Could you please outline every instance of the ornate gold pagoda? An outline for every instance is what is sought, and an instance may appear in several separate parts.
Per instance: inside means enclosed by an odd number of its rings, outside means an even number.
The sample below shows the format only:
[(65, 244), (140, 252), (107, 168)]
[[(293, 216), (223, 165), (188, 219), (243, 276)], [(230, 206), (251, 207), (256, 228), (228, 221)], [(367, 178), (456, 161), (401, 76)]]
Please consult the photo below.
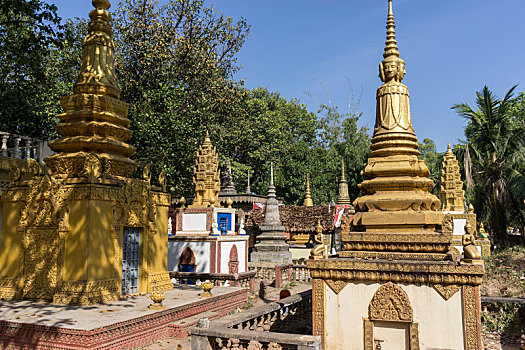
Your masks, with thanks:
[[(58, 153), (45, 159), (50, 169), (42, 169), (36, 161), (30, 163), (31, 180), (21, 180), (18, 172), (14, 171), (9, 188), (5, 189), (2, 197), (3, 209), (3, 222), (0, 253), (0, 299), (41, 299), (63, 304), (89, 304), (116, 300), (125, 294), (147, 293), (171, 289), (172, 285), (167, 270), (167, 240), (169, 195), (161, 191), (165, 184), (165, 175), (161, 174), (158, 186), (152, 186), (149, 166), (144, 167), (142, 179), (128, 178), (138, 165), (128, 157), (135, 153), (135, 148), (125, 143), (131, 136), (127, 117), (128, 105), (119, 99), (120, 93), (115, 74), (111, 19), (109, 12), (110, 2), (106, 0), (93, 0), (88, 31), (83, 43), (82, 62), (73, 95), (60, 100), (65, 112), (59, 115), (60, 123), (55, 127), (62, 138), (49, 142), (50, 147)], [(133, 262), (126, 252), (137, 257)], [(133, 244), (133, 251), (127, 252)], [(129, 266), (136, 266), (132, 272)]]
[(363, 172), (364, 181), (359, 185), (365, 195), (354, 201), (356, 212), (352, 221), (352, 229), (355, 233), (342, 238), (345, 250), (344, 256), (361, 256), (364, 251), (374, 252), (375, 256), (398, 255), (406, 256), (414, 254), (421, 257), (433, 254), (436, 259), (442, 259), (449, 249), (451, 237), (434, 232), (440, 223), (439, 204), (438, 198), (429, 192), (435, 186), (429, 178), (430, 173), (424, 161), (418, 158), (419, 154), (417, 139), (412, 125), (408, 89), (402, 82), (405, 74), (405, 62), (400, 58), (395, 35), (395, 25), (391, 2), (389, 2), (389, 11), (387, 19), (387, 37), (382, 61), (379, 67), (380, 77), (384, 84), (377, 89), (376, 118), (370, 156)]
[(341, 178), (339, 182), (339, 187), (338, 191), (337, 204), (340, 205), (350, 205), (351, 201), (349, 195), (348, 185), (345, 178), (345, 176), (344, 159), (342, 162), (342, 171)]
[(461, 180), (460, 169), (456, 157), (452, 151), (449, 142), (447, 150), (444, 156), (442, 164), (440, 194), (441, 210), (446, 212), (453, 211), (464, 213), (465, 211), (464, 196), (463, 183)]
[(108, 0), (93, 0), (93, 5), (96, 9), (90, 12), (90, 21), (88, 25), (88, 34), (83, 41), (82, 61), (78, 78), (74, 87), (74, 95), (61, 98), (61, 103), (65, 112), (57, 116), (61, 122), (56, 126), (57, 132), (61, 135), (61, 139), (50, 141), (48, 146), (58, 154), (48, 157), (45, 161), (55, 175), (79, 175), (84, 173), (94, 158), (101, 174), (128, 177), (134, 172), (137, 166), (135, 162), (128, 158), (135, 153), (135, 148), (124, 142), (131, 137), (132, 133), (129, 129), (130, 122), (127, 117), (128, 111), (128, 104), (119, 100), (121, 92), (118, 86), (114, 63), (114, 44), (112, 37), (111, 17), (108, 11), (110, 4)]
[(303, 204), (303, 206), (312, 206), (314, 205), (313, 200), (311, 194), (309, 176), (309, 174), (307, 174), (306, 189), (305, 194), (305, 198)]
[(218, 156), (215, 147), (212, 145), (208, 131), (206, 137), (202, 145), (200, 146), (195, 163), (194, 176), (193, 181), (195, 185), (195, 199), (191, 206), (192, 207), (197, 207), (220, 206), (218, 198), (220, 190), (220, 171), (218, 168)]
[[(453, 349), (482, 350), (480, 286), (484, 272), (483, 263), (472, 244), (473, 236), (469, 235), (463, 244), (466, 250), (463, 259), (452, 252), (454, 221), (452, 216), (439, 211), (440, 200), (429, 192), (433, 186), (427, 166), (420, 160), (417, 141), (411, 119), (408, 88), (402, 83), (405, 72), (405, 62), (401, 60), (396, 41), (392, 0), (388, 0), (387, 38), (380, 70), (380, 77), (383, 83), (377, 90), (377, 114), (370, 156), (363, 172), (364, 181), (360, 185), (364, 195), (353, 202), (357, 213), (351, 216), (350, 229), (341, 228), (344, 251), (339, 252), (339, 257), (307, 260), (312, 282), (313, 334), (321, 337), (323, 349), (433, 349)], [(437, 319), (450, 321), (435, 323)]]

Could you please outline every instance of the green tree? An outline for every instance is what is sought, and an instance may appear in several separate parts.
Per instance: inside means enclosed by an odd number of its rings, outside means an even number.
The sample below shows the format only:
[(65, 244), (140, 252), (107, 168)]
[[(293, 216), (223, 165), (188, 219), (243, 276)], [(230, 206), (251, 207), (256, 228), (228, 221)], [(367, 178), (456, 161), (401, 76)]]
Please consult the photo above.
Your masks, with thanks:
[(244, 91), (241, 84), (230, 78), (240, 68), (236, 62), (236, 55), (249, 34), (249, 28), (244, 19), (234, 22), (231, 18), (219, 13), (199, 0), (170, 1), (162, 6), (156, 1), (144, 1), (122, 0), (114, 17), (117, 70), (122, 90), (122, 99), (130, 104), (131, 127), (134, 133), (131, 141), (137, 148), (135, 159), (142, 163), (151, 163), (153, 172), (167, 171), (169, 183), (173, 184), (177, 195), (190, 195), (193, 191), (191, 179), (195, 153), (208, 129), (216, 146), (221, 150), (228, 149), (227, 145), (238, 130), (242, 112), (241, 108)]
[(424, 160), (431, 173), (430, 178), (434, 183), (434, 187), (431, 193), (438, 195), (440, 186), (441, 172), (441, 164), (443, 159), (443, 155), (437, 151), (436, 145), (432, 139), (425, 138), (422, 143), (419, 143), (419, 149), (421, 153), (420, 158)]
[(54, 115), (59, 101), (50, 102), (50, 93), (57, 88), (52, 65), (52, 52), (63, 46), (62, 29), (55, 5), (51, 5), (39, 0), (3, 0), (0, 4), (0, 130), (46, 139), (55, 123)]
[(472, 191), (474, 208), (483, 221), (487, 222), (494, 238), (499, 243), (505, 241), (507, 226), (521, 227), (522, 232), (525, 227), (525, 175), (520, 167), (524, 160), (525, 154), (525, 129), (517, 125), (511, 113), (512, 96), (516, 86), (510, 89), (503, 99), (499, 99), (485, 86), (482, 91), (476, 93), (476, 107), (472, 108), (467, 104), (460, 104), (452, 107), (463, 117), (467, 119), (465, 150), (467, 157), (464, 165), (467, 173), (467, 183), (471, 175), (474, 184), (467, 190)]

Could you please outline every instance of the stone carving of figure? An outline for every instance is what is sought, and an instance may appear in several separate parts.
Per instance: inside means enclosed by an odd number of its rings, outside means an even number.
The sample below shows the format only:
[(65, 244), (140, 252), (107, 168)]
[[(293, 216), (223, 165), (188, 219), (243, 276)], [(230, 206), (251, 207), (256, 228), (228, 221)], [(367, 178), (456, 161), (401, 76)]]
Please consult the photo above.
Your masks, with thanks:
[(380, 63), (380, 77), (384, 84), (377, 89), (377, 110), (375, 130), (378, 131), (382, 129), (386, 131), (390, 131), (396, 129), (401, 132), (409, 132), (414, 133), (411, 121), (411, 117), (408, 88), (401, 82), (405, 74), (405, 64), (402, 59), (395, 57), (389, 57)]
[(475, 237), (474, 228), (468, 222), (464, 227), (465, 233), (462, 238), (462, 242), (464, 254), (464, 259), (476, 260), (481, 260), (481, 255), (477, 248), (475, 244)]
[(310, 255), (311, 257), (316, 258), (323, 256), (325, 248), (322, 225), (320, 224), (320, 220), (318, 220), (318, 223), (316, 227), (316, 234), (314, 237), (314, 244), (316, 244), (312, 250), (311, 248)]

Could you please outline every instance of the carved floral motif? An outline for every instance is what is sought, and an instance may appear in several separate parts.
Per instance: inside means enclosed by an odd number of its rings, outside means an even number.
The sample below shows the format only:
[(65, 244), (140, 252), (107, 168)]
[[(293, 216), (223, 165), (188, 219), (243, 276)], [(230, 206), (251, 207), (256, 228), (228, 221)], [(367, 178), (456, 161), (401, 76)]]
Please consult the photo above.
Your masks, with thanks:
[(411, 322), (413, 318), (413, 311), (406, 293), (396, 284), (389, 282), (377, 289), (369, 305), (369, 318), (374, 321), (388, 321)]

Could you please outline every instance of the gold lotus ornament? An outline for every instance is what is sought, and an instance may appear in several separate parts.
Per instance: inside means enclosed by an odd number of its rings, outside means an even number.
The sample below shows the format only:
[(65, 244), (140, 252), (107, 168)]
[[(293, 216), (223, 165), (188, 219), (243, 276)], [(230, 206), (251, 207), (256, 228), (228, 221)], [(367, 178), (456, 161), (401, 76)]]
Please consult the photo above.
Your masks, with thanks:
[(165, 298), (165, 293), (163, 292), (152, 292), (149, 297), (153, 302), (154, 303), (149, 306), (149, 309), (154, 310), (162, 310), (166, 308), (164, 307), (166, 306), (162, 305), (162, 302)]
[(212, 295), (211, 291), (213, 288), (215, 283), (208, 281), (201, 283), (201, 288), (203, 291), (204, 292), (199, 295), (202, 297), (211, 297)]

